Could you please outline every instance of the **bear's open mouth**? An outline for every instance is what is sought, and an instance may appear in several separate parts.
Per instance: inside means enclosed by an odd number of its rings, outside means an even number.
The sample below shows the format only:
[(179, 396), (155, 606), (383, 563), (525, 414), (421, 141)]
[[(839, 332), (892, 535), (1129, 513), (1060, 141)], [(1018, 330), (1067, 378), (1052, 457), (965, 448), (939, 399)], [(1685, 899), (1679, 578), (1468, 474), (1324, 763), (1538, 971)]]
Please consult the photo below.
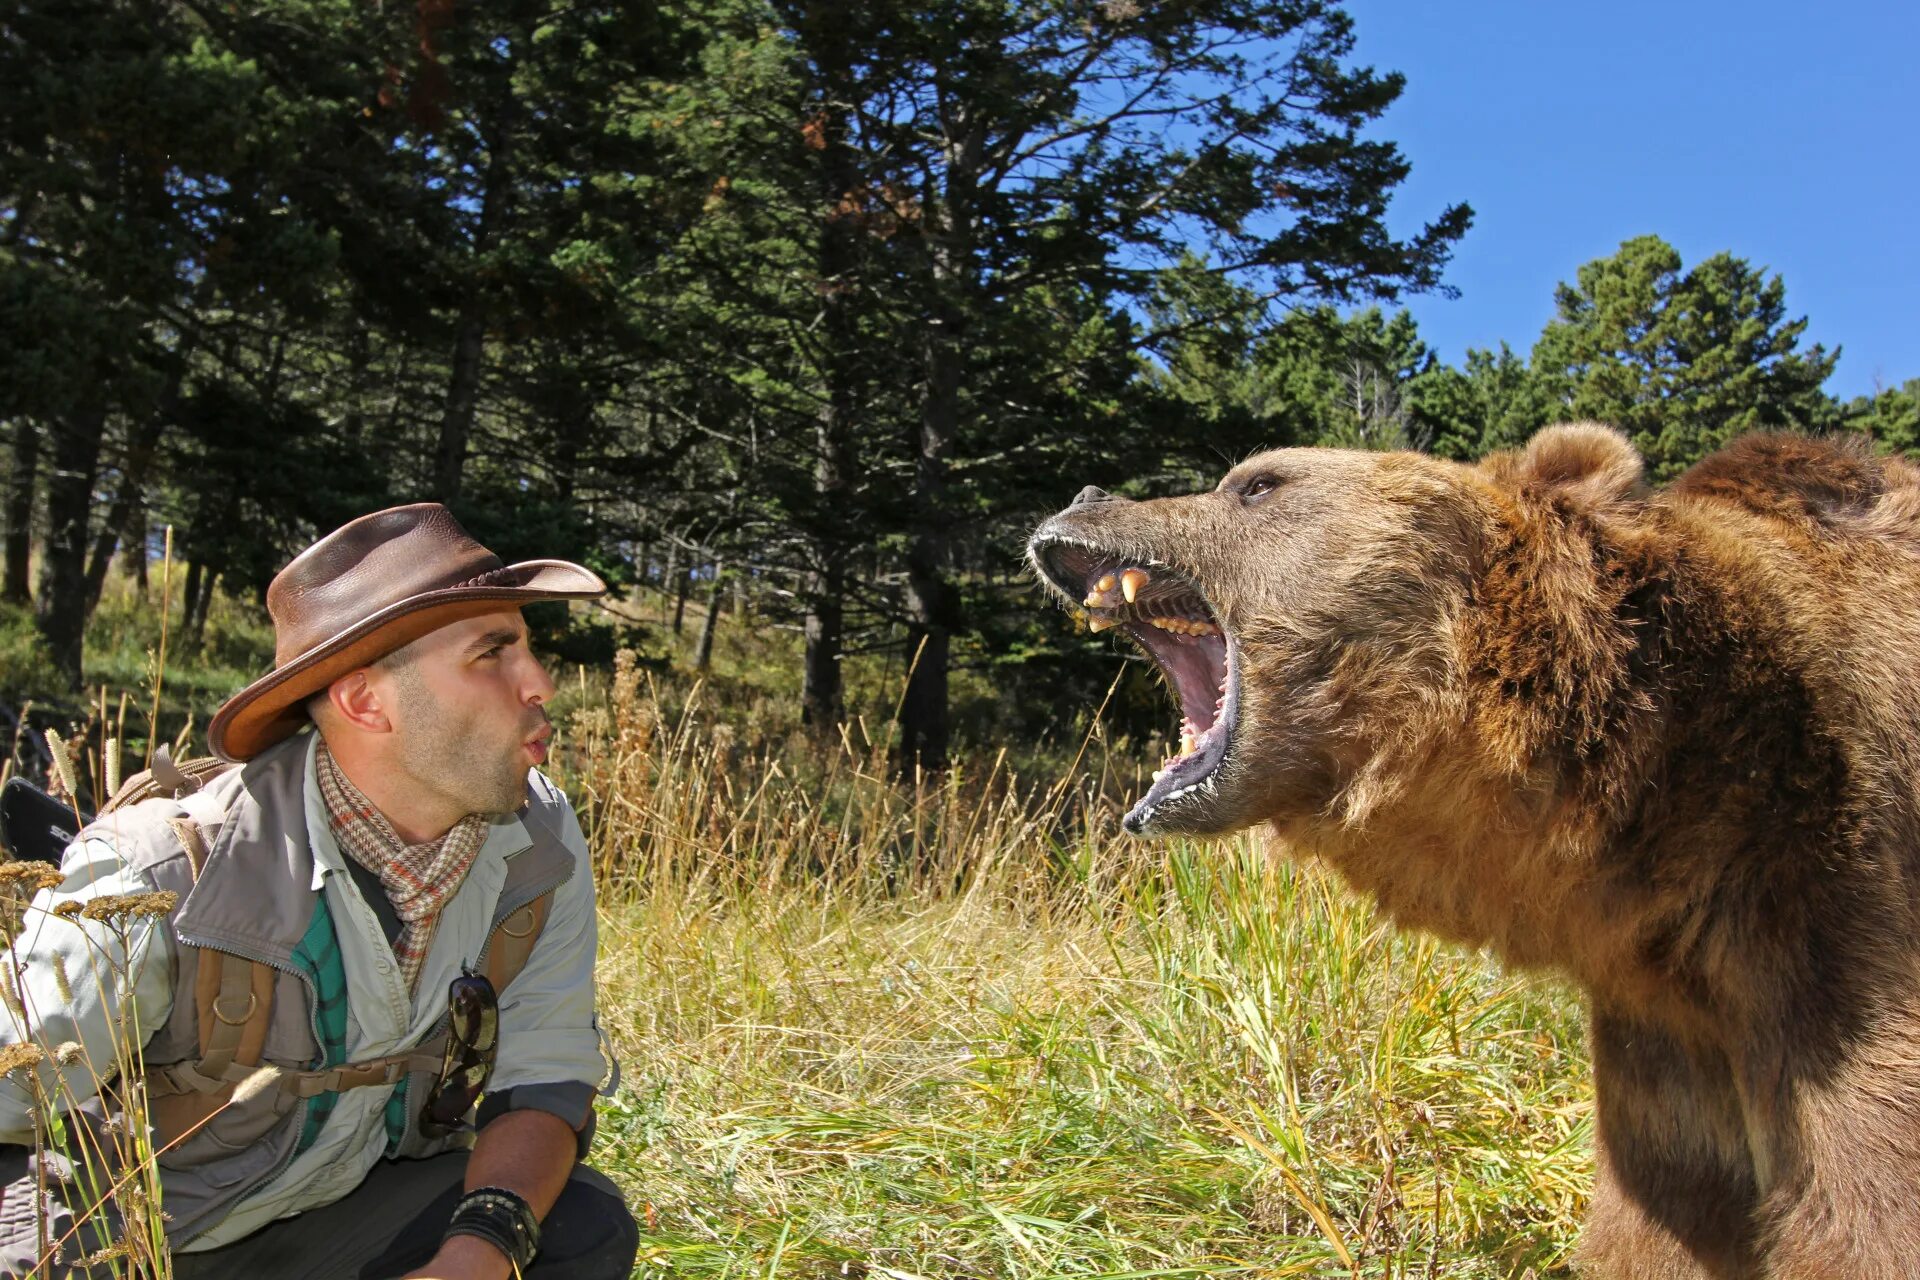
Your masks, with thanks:
[(1201, 798), (1214, 788), (1214, 779), (1228, 755), (1238, 708), (1237, 647), (1197, 582), (1159, 559), (1125, 557), (1088, 544), (1050, 539), (1033, 549), (1034, 560), (1058, 591), (1085, 608), (1091, 631), (1119, 628), (1155, 660), (1181, 713), (1178, 748), (1154, 774), (1153, 785), (1123, 820), (1127, 829), (1137, 833), (1147, 828), (1161, 808)]

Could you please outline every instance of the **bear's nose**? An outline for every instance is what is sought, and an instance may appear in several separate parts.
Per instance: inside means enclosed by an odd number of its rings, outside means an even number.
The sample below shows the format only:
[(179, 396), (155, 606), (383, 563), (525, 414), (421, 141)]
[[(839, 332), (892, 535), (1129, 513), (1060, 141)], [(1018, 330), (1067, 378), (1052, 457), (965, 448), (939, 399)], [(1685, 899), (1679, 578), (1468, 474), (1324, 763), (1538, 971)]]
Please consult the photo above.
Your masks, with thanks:
[(1075, 506), (1091, 503), (1103, 502), (1112, 500), (1112, 495), (1097, 486), (1088, 485), (1077, 494), (1070, 505)]

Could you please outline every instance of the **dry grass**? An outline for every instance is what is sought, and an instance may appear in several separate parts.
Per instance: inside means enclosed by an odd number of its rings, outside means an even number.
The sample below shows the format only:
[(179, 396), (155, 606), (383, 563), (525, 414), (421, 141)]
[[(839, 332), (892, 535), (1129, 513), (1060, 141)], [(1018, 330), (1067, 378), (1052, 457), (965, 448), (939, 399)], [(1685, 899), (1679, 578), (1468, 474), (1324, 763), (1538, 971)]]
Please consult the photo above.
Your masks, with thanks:
[(1395, 936), (1321, 874), (1275, 859), (1248, 837), (1217, 845), (1142, 846), (1117, 834), (1114, 775), (1133, 771), (1096, 750), (1063, 785), (1030, 788), (993, 766), (915, 789), (888, 784), (877, 751), (842, 743), (809, 760), (736, 754), (728, 732), (703, 726), (696, 696), (671, 724), (628, 667), (605, 704), (576, 711), (577, 771), (571, 782), (602, 867), (602, 1014), (625, 1060), (626, 1082), (604, 1111), (597, 1160), (622, 1180), (651, 1224), (641, 1270), (729, 1276), (1515, 1276), (1562, 1267), (1588, 1183), (1588, 1090), (1573, 1000), (1430, 942)]

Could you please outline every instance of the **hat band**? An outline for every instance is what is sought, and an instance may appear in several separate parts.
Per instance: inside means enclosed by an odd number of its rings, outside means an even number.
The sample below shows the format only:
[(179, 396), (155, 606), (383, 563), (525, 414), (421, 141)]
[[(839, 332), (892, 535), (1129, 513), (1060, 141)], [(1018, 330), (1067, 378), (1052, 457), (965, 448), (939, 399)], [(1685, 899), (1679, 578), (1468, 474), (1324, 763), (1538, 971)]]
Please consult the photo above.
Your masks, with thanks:
[(461, 589), (493, 585), (518, 576), (518, 570), (513, 566), (502, 566), (476, 576), (456, 585), (455, 589)]

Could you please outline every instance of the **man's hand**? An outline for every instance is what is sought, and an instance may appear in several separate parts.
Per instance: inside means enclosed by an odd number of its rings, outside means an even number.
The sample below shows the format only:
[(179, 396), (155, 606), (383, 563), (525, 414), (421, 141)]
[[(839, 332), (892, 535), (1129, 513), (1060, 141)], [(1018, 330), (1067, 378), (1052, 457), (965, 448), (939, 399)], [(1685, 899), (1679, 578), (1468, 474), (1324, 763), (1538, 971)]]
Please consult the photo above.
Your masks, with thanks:
[[(576, 1134), (567, 1123), (551, 1113), (532, 1109), (503, 1113), (480, 1131), (467, 1167), (464, 1188), (497, 1187), (514, 1192), (527, 1201), (537, 1218), (544, 1219), (566, 1184), (575, 1162)], [(463, 1235), (447, 1239), (430, 1263), (408, 1275), (404, 1280), (507, 1280), (513, 1274), (509, 1259), (497, 1248), (479, 1237)]]

